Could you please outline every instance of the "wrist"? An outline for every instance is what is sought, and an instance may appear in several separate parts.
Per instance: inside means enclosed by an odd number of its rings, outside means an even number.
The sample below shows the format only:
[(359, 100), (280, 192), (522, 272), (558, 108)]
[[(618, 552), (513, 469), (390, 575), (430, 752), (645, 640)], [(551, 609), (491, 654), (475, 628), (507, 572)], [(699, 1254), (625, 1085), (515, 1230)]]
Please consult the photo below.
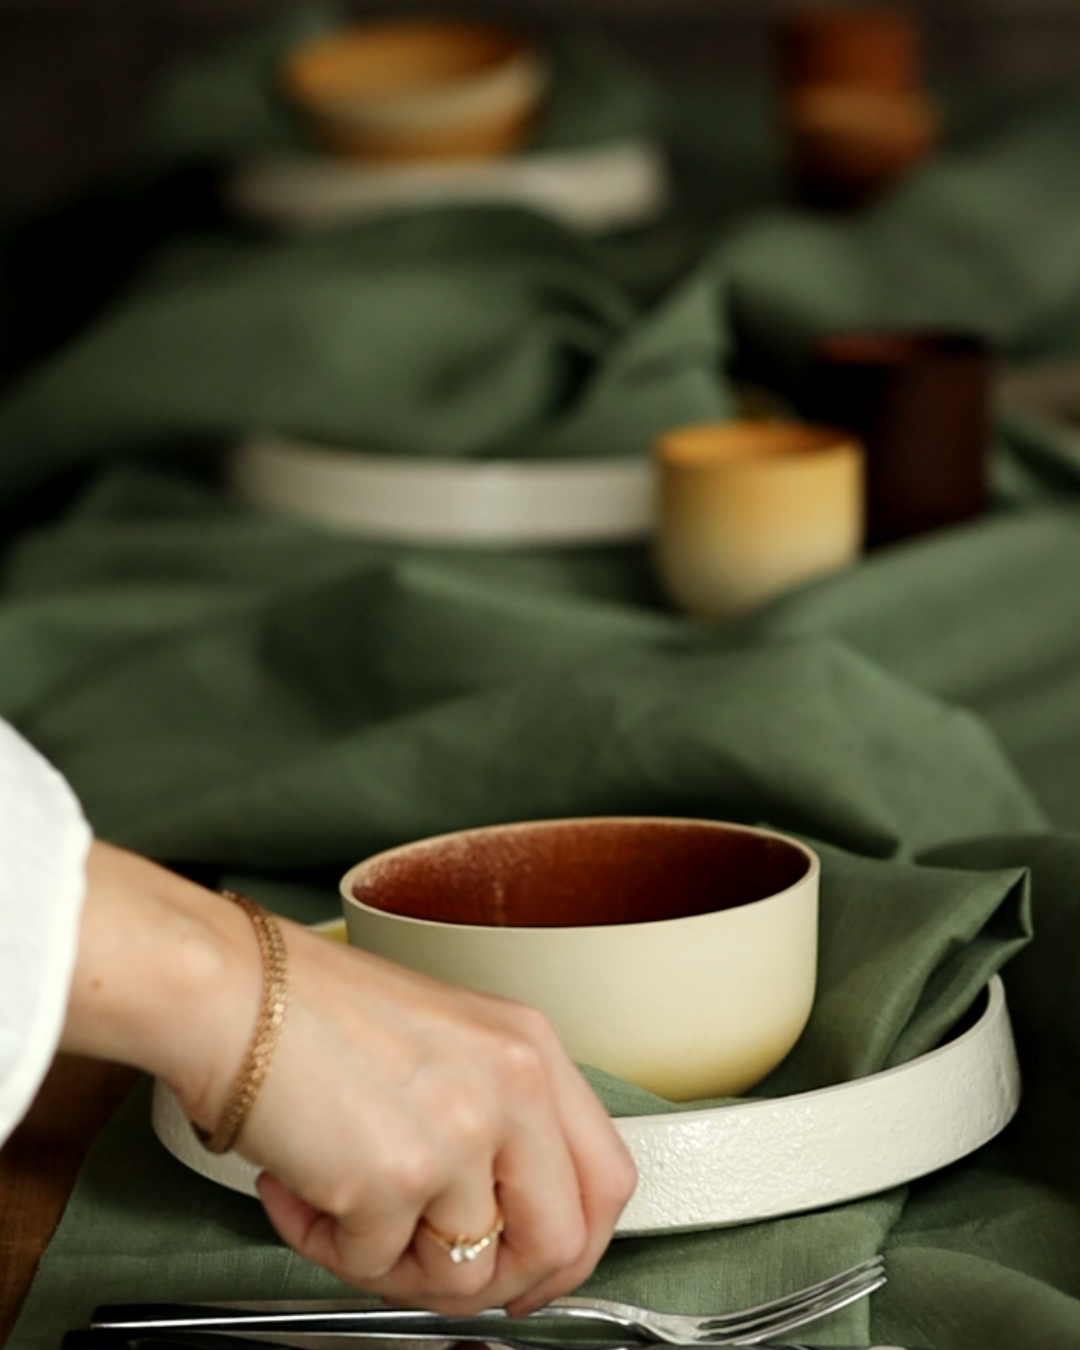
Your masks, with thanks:
[(138, 856), (95, 841), (87, 863), (87, 885), (77, 959), (62, 1042), (63, 1048), (132, 1065), (161, 1078), (177, 1093), (190, 1117), (202, 1128), (213, 1130), (245, 1053), (261, 998), (262, 970), (259, 949), (246, 914), (221, 897)]

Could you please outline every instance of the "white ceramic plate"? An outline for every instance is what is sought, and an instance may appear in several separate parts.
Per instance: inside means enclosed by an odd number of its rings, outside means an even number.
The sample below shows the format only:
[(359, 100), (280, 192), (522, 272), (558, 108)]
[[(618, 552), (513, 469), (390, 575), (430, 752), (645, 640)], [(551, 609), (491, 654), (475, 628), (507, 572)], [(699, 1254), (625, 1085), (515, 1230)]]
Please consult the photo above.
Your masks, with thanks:
[(369, 166), (310, 154), (277, 155), (254, 159), (240, 166), (225, 189), (230, 207), (244, 219), (290, 233), (305, 233), (337, 228), (400, 208), (477, 204), (514, 205), (533, 209), (581, 232), (599, 233), (641, 224), (658, 216), (667, 207), (670, 191), (665, 159), (659, 146), (647, 139), (629, 139), (595, 147), (532, 153), (492, 160)]
[(649, 459), (505, 461), (414, 459), (327, 448), (267, 435), (245, 441), (231, 456), (226, 473), (242, 501), (362, 536), (415, 542), (517, 546), (544, 546), (627, 541), (648, 537), (654, 524), (653, 469)]
[(1055, 357), (1007, 366), (999, 374), (997, 385), (998, 396), (1005, 402), (1049, 413), (1080, 424), (1080, 357)]
[[(1020, 1076), (1002, 982), (994, 975), (987, 987), (984, 1007), (974, 1025), (939, 1048), (894, 1069), (813, 1092), (710, 1109), (620, 1119), (615, 1122), (637, 1164), (639, 1178), (636, 1192), (618, 1222), (617, 1237), (733, 1226), (844, 1203), (914, 1180), (964, 1157), (994, 1137), (1014, 1115), (1020, 1101)], [(172, 1092), (156, 1083), (151, 1123), (162, 1144), (181, 1162), (210, 1181), (253, 1196), (258, 1169), (237, 1154), (213, 1155), (204, 1150)], [(334, 937), (344, 924), (323, 926)]]

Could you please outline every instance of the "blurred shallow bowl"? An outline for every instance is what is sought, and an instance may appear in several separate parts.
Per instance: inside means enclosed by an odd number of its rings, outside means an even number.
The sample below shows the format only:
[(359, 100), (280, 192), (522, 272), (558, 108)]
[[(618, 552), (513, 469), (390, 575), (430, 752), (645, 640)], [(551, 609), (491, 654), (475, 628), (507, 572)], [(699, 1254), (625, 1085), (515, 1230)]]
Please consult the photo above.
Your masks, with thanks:
[(396, 161), (486, 157), (515, 151), (531, 128), (547, 85), (547, 63), (538, 48), (513, 30), (501, 25), (463, 20), (415, 18), (358, 23), (302, 43), (286, 54), (279, 71), (284, 95), (308, 123), (317, 142), (332, 153), (369, 160)]
[(350, 943), (430, 976), (531, 1005), (546, 1013), (573, 1057), (673, 1100), (737, 1094), (760, 1080), (788, 1053), (802, 1031), (812, 1007), (816, 975), (819, 862), (803, 843), (770, 831), (714, 821), (639, 817), (604, 817), (528, 822), (479, 828), (414, 842), (374, 856), (350, 870), (340, 883)]
[(260, 156), (238, 166), (225, 187), (230, 208), (243, 219), (287, 233), (304, 234), (333, 229), (396, 211), (453, 206), (513, 206), (533, 210), (582, 233), (601, 233), (643, 224), (661, 215), (670, 202), (669, 172), (661, 147), (650, 139), (632, 137), (596, 145), (534, 152), (491, 160), (441, 160), (388, 164), (366, 163), (310, 154)]

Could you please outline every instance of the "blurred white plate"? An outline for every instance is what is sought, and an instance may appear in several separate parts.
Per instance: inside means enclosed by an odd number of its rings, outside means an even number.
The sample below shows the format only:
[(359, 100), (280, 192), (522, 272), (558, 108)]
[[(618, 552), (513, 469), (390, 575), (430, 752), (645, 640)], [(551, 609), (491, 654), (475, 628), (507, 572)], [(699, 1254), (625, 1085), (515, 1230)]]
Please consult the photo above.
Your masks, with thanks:
[(662, 213), (670, 197), (665, 159), (659, 146), (646, 139), (630, 139), (596, 147), (525, 154), (493, 160), (389, 165), (366, 165), (309, 154), (277, 155), (254, 159), (240, 166), (225, 189), (230, 206), (243, 218), (288, 232), (301, 233), (331, 229), (401, 208), (460, 204), (506, 204), (532, 208), (582, 232), (598, 233), (643, 223)]
[[(1020, 1101), (1020, 1077), (1002, 981), (994, 975), (987, 986), (982, 1011), (972, 1026), (940, 1047), (901, 1066), (860, 1079), (793, 1096), (742, 1102), (723, 1107), (617, 1119), (616, 1125), (635, 1159), (639, 1174), (638, 1187), (616, 1226), (618, 1236), (727, 1227), (846, 1203), (905, 1183), (957, 1161), (992, 1139), (1013, 1117)], [(161, 1142), (181, 1162), (207, 1179), (252, 1196), (259, 1169), (235, 1153), (214, 1156), (202, 1148), (176, 1097), (159, 1082), (155, 1084), (151, 1123)], [(329, 936), (339, 936), (344, 924), (322, 926)]]
[(570, 545), (627, 541), (648, 537), (654, 524), (653, 469), (649, 459), (536, 460), (478, 460), (416, 459), (326, 448), (267, 435), (248, 440), (234, 451), (225, 470), (235, 492), (244, 502), (362, 536), (414, 542), (514, 546)]

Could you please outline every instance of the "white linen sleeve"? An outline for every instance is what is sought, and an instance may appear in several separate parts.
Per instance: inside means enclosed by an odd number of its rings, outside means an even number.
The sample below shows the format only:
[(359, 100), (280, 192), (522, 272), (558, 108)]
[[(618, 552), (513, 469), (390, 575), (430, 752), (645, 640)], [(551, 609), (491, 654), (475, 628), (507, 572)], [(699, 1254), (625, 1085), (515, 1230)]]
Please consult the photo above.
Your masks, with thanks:
[(7, 1137), (27, 1110), (47, 1070), (60, 1039), (77, 948), (82, 903), (85, 892), (85, 865), (92, 834), (74, 793), (60, 774), (6, 723), (0, 720), (0, 1143)]

